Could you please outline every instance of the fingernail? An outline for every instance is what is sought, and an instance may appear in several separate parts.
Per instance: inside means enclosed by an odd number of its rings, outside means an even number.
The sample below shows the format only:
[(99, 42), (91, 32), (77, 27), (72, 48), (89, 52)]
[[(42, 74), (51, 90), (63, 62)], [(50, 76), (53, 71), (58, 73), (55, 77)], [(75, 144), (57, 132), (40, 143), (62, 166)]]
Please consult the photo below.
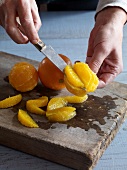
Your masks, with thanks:
[(32, 40), (31, 43), (33, 44), (37, 44), (38, 40)]

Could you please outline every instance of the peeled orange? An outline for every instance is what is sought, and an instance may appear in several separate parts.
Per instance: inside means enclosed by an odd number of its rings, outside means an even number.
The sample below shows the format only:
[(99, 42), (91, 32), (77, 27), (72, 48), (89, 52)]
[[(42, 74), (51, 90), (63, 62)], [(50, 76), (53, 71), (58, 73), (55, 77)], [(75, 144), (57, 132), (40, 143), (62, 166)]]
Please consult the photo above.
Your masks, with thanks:
[(18, 62), (20, 63), (16, 63), (12, 68), (9, 74), (9, 82), (13, 87), (14, 88), (19, 91), (22, 92), (30, 91), (31, 90), (37, 85), (38, 81), (38, 73), (35, 67), (31, 64), (27, 62)]

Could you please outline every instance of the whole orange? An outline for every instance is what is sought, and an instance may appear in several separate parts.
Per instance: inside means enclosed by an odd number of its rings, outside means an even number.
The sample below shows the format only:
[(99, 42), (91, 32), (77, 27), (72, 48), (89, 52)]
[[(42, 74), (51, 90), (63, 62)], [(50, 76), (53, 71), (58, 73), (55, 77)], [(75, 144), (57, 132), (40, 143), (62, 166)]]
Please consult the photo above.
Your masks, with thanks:
[(11, 69), (9, 75), (9, 82), (13, 87), (14, 88), (19, 91), (22, 92), (30, 91), (31, 90), (37, 85), (38, 81), (38, 73), (35, 67), (31, 64), (27, 62), (19, 62), (15, 64)]
[[(40, 80), (42, 83), (42, 84), (48, 88), (55, 90), (60, 90), (64, 88), (65, 88), (64, 79), (64, 73), (59, 69), (46, 57), (40, 62), (38, 69), (38, 73)], [(60, 54), (59, 55), (67, 64), (71, 65), (71, 62), (69, 58), (64, 55)]]

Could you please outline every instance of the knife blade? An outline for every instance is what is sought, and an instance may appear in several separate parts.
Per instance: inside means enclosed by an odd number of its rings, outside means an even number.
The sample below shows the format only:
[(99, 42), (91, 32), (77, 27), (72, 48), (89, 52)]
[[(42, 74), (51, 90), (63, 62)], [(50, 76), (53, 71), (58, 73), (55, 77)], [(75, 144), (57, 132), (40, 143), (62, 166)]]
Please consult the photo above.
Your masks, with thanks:
[(44, 55), (55, 65), (63, 72), (64, 69), (67, 64), (56, 52), (51, 46), (47, 46), (42, 40), (39, 40), (37, 44), (34, 44), (34, 45), (42, 54), (43, 52), (43, 56)]
[[(35, 47), (47, 57), (49, 58), (51, 62), (55, 65), (63, 72), (64, 69), (67, 64), (56, 52), (51, 46), (46, 46), (46, 45), (43, 41), (39, 39), (40, 40), (36, 43), (38, 44), (34, 44)], [(23, 34), (25, 35), (24, 30), (22, 29), (19, 17), (16, 17), (16, 22), (17, 20), (18, 27)]]

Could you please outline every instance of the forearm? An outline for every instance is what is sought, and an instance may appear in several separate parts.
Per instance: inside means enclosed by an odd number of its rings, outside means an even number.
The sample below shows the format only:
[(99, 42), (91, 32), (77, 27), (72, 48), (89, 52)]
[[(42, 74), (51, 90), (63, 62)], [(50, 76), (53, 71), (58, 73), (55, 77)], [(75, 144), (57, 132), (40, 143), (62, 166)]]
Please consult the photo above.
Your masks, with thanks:
[[(99, 0), (99, 1), (96, 11), (96, 16), (94, 17), (97, 17), (98, 13), (99, 13), (107, 8), (111, 8), (111, 10), (110, 10), (109, 10), (110, 15), (114, 17), (115, 20), (116, 16), (118, 18), (119, 16), (119, 21), (124, 22), (124, 23), (127, 22), (127, 0)], [(107, 17), (108, 19), (108, 13), (106, 13)], [(110, 12), (111, 11), (111, 13)]]
[(118, 7), (107, 7), (105, 8), (101, 11), (98, 13), (97, 12), (96, 21), (96, 25), (97, 23), (101, 24), (99, 23), (103, 24), (112, 23), (114, 26), (115, 28), (115, 25), (121, 25), (123, 26), (127, 20), (127, 15), (125, 11)]

